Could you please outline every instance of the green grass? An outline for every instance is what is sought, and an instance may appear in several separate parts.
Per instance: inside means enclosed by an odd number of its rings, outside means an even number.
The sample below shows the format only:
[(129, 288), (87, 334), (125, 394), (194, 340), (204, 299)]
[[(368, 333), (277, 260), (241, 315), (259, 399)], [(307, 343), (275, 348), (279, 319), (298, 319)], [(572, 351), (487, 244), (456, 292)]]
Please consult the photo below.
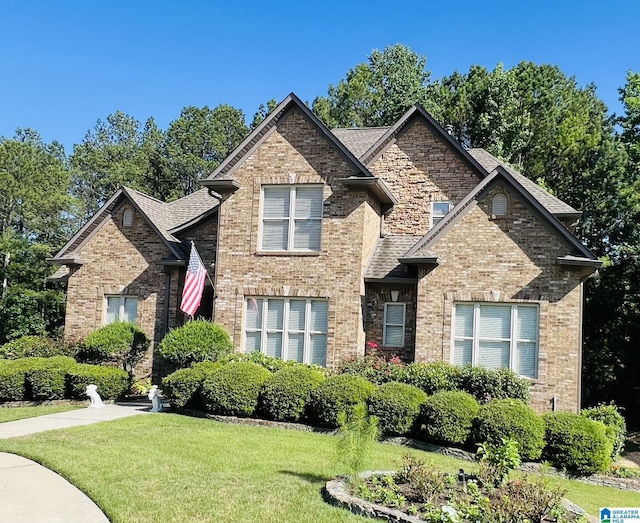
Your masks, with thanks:
[(81, 407), (69, 405), (63, 405), (59, 406), (44, 406), (22, 407), (0, 408), (0, 423), (12, 421), (45, 415), (74, 410)]
[[(213, 521), (236, 522), (362, 522), (366, 520), (341, 509), (329, 506), (322, 500), (321, 489), (327, 480), (346, 471), (331, 461), (336, 441), (334, 436), (271, 428), (235, 425), (169, 414), (132, 417), (109, 422), (0, 441), (0, 451), (12, 452), (31, 458), (60, 473), (85, 492), (98, 504), (113, 523), (146, 522), (202, 522)], [(566, 480), (553, 479), (569, 490), (568, 497), (592, 513), (616, 500), (617, 506), (640, 506), (640, 493), (623, 491)], [(407, 449), (393, 445), (376, 444), (370, 468), (380, 470), (395, 469)], [(410, 451), (429, 460), (436, 467), (452, 471), (474, 469), (474, 464), (439, 455)]]

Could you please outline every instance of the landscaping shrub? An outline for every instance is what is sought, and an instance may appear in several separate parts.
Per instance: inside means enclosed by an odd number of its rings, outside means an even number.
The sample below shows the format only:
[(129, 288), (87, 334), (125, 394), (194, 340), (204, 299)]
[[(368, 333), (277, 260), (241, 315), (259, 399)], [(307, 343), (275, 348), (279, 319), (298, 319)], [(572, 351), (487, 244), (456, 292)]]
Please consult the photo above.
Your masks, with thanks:
[(342, 411), (349, 413), (355, 405), (362, 402), (366, 403), (377, 387), (363, 377), (346, 374), (330, 376), (312, 392), (310, 406), (310, 418), (323, 426), (338, 427), (338, 414)]
[(258, 351), (254, 351), (249, 353), (237, 353), (235, 352), (223, 357), (218, 360), (224, 363), (235, 362), (251, 362), (259, 365), (274, 373), (285, 368), (303, 366), (308, 368), (312, 368), (326, 374), (326, 368), (312, 364), (304, 364), (291, 360), (284, 360), (280, 358), (272, 357)]
[(11, 361), (7, 360), (0, 363), (0, 401), (19, 401), (24, 399), (26, 394), (26, 369), (24, 365), (16, 363), (22, 360)]
[(607, 471), (611, 465), (612, 445), (611, 440), (607, 437), (605, 424), (578, 414), (563, 412), (551, 412), (543, 415), (546, 444), (543, 457), (554, 465), (574, 473), (586, 475)]
[(95, 364), (109, 364), (119, 366), (131, 373), (136, 365), (140, 362), (150, 342), (145, 333), (134, 324), (129, 322), (114, 322), (100, 328), (88, 335), (80, 345), (77, 357), (79, 361)]
[(163, 339), (158, 347), (158, 352), (168, 361), (182, 368), (188, 367), (190, 364), (205, 361), (215, 361), (232, 352), (232, 345), (228, 333), (220, 326), (205, 320), (196, 320), (189, 322), (178, 328), (171, 330)]
[(370, 414), (378, 417), (380, 430), (384, 434), (403, 434), (411, 432), (420, 413), (421, 406), (427, 399), (427, 394), (415, 386), (403, 383), (391, 382), (382, 384), (369, 399), (368, 405)]
[(420, 420), (424, 425), (424, 432), (427, 440), (439, 443), (455, 445), (463, 445), (468, 442), (473, 424), (480, 407), (476, 399), (468, 393), (461, 391), (442, 391), (429, 396), (422, 406)]
[(404, 374), (405, 366), (397, 356), (388, 360), (381, 356), (373, 355), (364, 355), (350, 358), (341, 362), (337, 369), (338, 374), (347, 374), (360, 376), (378, 385), (389, 382), (396, 381), (402, 381)]
[(284, 368), (276, 372), (265, 381), (260, 394), (261, 411), (269, 418), (279, 421), (298, 421), (305, 415), (305, 409), (311, 398), (311, 392), (326, 378), (322, 372), (302, 365), (297, 365)]
[(231, 362), (214, 371), (205, 378), (201, 388), (203, 402), (208, 411), (218, 414), (244, 416), (252, 416), (258, 404), (259, 394), (264, 382), (272, 375), (269, 371), (256, 363), (248, 362)]
[(613, 404), (603, 404), (593, 408), (582, 410), (581, 414), (590, 419), (603, 422), (606, 427), (606, 433), (612, 443), (612, 459), (621, 454), (624, 448), (626, 433), (626, 423), (624, 418), (620, 413), (617, 407)]
[(67, 380), (69, 395), (74, 398), (82, 399), (86, 399), (86, 387), (90, 384), (95, 384), (97, 387), (97, 391), (102, 399), (116, 399), (123, 396), (130, 389), (130, 383), (129, 374), (123, 370), (112, 367), (84, 364), (77, 364), (69, 369), (67, 373)]
[(451, 390), (457, 390), (459, 387), (459, 382), (460, 368), (445, 362), (438, 361), (427, 363), (413, 363), (406, 366), (403, 374), (402, 381), (415, 386), (419, 388), (429, 395), (433, 394), (440, 391)]
[(518, 444), (518, 450), (522, 459), (528, 461), (537, 460), (541, 455), (544, 444), (544, 436), (545, 432), (543, 420), (533, 409), (521, 400), (515, 399), (496, 399), (480, 407), (472, 432), (473, 443), (479, 444), (487, 442), (492, 445), (501, 445), (503, 439), (513, 438)]
[(208, 374), (223, 366), (221, 362), (201, 362), (189, 368), (179, 369), (162, 380), (162, 389), (164, 394), (169, 400), (172, 407), (178, 409), (189, 407), (194, 408), (198, 408), (202, 407), (200, 399), (199, 389)]
[(460, 369), (460, 389), (472, 394), (480, 403), (487, 403), (494, 399), (518, 399), (528, 404), (530, 398), (529, 389), (529, 383), (526, 379), (519, 376), (514, 372), (506, 368), (494, 370), (479, 366), (472, 366), (468, 365)]
[(76, 365), (75, 359), (67, 356), (56, 356), (38, 361), (31, 365), (31, 369), (26, 372), (27, 394), (30, 398), (35, 400), (52, 399), (61, 399), (65, 397), (66, 393), (66, 375), (69, 369)]
[(66, 344), (62, 340), (57, 340), (44, 336), (24, 336), (0, 346), (0, 358), (13, 359), (17, 359), (27, 357), (44, 357), (46, 358), (61, 355), (72, 355), (74, 351)]

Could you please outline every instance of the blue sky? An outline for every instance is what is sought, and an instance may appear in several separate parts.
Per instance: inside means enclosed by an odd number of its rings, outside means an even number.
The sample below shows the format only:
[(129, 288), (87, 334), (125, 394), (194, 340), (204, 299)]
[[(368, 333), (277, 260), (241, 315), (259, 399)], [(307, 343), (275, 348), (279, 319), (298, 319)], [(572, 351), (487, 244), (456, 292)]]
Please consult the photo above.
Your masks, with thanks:
[(581, 85), (593, 82), (612, 112), (621, 113), (618, 90), (624, 83), (627, 70), (640, 71), (640, 3), (635, 0), (437, 1), (327, 0), (323, 2), (286, 1), (146, 0), (0, 0), (0, 136), (12, 137), (17, 127), (30, 127), (39, 131), (45, 141), (60, 140), (68, 153), (99, 120), (120, 109), (143, 122), (152, 115), (163, 130), (189, 105), (214, 107), (225, 102), (243, 110), (249, 121), (260, 104), (274, 97), (279, 101), (292, 91), (308, 102), (326, 93), (329, 85), (337, 83), (355, 65), (366, 60), (371, 51), (400, 42), (427, 56), (427, 67), (436, 79), (479, 63), (491, 69), (500, 61), (508, 69), (523, 60), (557, 65)]

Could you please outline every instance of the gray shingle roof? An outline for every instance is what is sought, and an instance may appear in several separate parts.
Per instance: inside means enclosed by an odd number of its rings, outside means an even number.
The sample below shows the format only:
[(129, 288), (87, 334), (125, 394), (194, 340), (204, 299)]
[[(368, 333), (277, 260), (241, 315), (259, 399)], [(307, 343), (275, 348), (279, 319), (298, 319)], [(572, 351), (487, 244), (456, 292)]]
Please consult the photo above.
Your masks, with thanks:
[(389, 127), (376, 127), (372, 128), (336, 128), (331, 131), (357, 158), (361, 159), (364, 154), (385, 134)]
[(533, 197), (551, 213), (555, 215), (572, 215), (579, 216), (580, 212), (564, 202), (549, 193), (534, 182), (494, 156), (482, 148), (472, 148), (467, 151), (490, 173), (497, 167), (502, 165)]
[(395, 278), (407, 279), (416, 278), (415, 274), (407, 271), (408, 267), (400, 264), (398, 260), (422, 238), (421, 236), (408, 236), (392, 235), (379, 239), (376, 246), (365, 273), (365, 279), (372, 280), (377, 280)]

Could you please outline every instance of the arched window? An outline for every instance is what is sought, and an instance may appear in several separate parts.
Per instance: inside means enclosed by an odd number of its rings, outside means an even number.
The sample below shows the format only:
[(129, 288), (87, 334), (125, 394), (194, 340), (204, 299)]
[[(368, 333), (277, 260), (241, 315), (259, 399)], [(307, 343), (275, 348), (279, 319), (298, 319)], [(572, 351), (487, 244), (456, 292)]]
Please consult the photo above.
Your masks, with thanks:
[(507, 198), (503, 193), (498, 193), (493, 197), (492, 204), (492, 214), (496, 216), (505, 216), (507, 213)]
[(123, 226), (124, 227), (132, 227), (133, 223), (133, 210), (129, 208), (128, 208), (124, 210), (122, 218)]

